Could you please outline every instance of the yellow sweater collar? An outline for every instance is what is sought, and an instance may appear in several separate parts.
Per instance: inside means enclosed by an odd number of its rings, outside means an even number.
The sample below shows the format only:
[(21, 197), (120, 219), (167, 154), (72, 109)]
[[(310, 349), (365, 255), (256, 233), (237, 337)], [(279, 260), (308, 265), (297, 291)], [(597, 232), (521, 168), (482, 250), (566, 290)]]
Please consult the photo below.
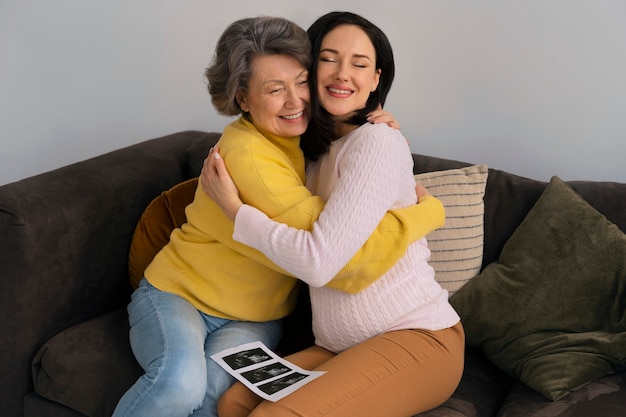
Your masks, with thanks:
[(240, 119), (243, 124), (248, 128), (254, 129), (269, 141), (276, 146), (286, 155), (291, 159), (296, 158), (302, 158), (302, 151), (300, 148), (300, 136), (286, 137), (278, 136), (260, 128), (252, 119), (248, 114), (244, 114)]

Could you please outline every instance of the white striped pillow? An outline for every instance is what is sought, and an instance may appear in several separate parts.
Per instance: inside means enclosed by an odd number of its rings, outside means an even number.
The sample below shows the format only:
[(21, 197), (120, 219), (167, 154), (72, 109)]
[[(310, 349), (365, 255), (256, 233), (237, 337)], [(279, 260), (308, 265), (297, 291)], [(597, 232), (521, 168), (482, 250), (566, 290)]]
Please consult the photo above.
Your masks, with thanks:
[(420, 183), (433, 195), (443, 203), (446, 213), (446, 221), (443, 227), (432, 232), (426, 236), (431, 252), (430, 263), (436, 271), (435, 277), (442, 287), (447, 289), (450, 297), (472, 278), (480, 272), (483, 257), (484, 229), (484, 205), (483, 200), (489, 168), (485, 165), (475, 165), (470, 167), (425, 173), (415, 175), (415, 180)]

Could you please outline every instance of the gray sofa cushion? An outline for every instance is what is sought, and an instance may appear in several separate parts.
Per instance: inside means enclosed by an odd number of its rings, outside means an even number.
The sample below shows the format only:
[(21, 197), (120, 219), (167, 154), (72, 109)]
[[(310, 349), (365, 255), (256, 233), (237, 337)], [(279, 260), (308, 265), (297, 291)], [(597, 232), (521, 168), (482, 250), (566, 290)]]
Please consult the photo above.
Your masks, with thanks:
[(128, 334), (129, 330), (128, 317), (125, 306), (110, 313), (74, 326), (53, 337), (42, 347), (34, 358), (32, 368), (36, 392), (43, 397), (71, 408), (91, 417), (110, 417), (119, 399), (143, 372), (135, 359), (130, 347)]

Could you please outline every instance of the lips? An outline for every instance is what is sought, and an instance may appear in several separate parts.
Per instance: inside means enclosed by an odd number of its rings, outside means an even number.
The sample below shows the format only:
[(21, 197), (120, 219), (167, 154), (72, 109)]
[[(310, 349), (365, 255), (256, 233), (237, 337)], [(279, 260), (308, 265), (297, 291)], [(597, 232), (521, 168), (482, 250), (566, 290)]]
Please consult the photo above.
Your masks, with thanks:
[(291, 115), (287, 115), (281, 116), (283, 119), (290, 120), (294, 120), (298, 119), (302, 117), (304, 113), (304, 111), (300, 111), (300, 112)]
[(354, 91), (347, 89), (343, 88), (334, 86), (329, 86), (328, 88), (327, 86), (327, 91), (333, 95), (343, 96), (347, 96), (351, 95)]

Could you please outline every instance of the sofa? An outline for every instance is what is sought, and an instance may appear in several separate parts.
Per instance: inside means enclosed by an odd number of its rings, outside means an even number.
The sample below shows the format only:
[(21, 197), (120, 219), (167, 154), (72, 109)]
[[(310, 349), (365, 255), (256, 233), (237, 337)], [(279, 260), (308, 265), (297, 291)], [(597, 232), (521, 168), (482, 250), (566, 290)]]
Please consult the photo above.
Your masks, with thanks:
[[(467, 335), (465, 370), (456, 392), (441, 406), (420, 416), (532, 417), (626, 416), (626, 346), (624, 342), (626, 257), (620, 236), (626, 229), (626, 183), (579, 181), (536, 181), (489, 167), (480, 208), (481, 228), (477, 275), (457, 289), (451, 299), (463, 319)], [(217, 132), (184, 131), (150, 140), (0, 187), (0, 393), (0, 409), (4, 417), (109, 417), (118, 400), (142, 372), (129, 347), (126, 306), (132, 291), (129, 269), (129, 253), (145, 209), (177, 184), (197, 177), (209, 148), (220, 138)], [(577, 271), (588, 270), (589, 261), (575, 262), (575, 271), (565, 271), (566, 285), (554, 283), (552, 277), (572, 262), (562, 262), (574, 249), (553, 244), (544, 249), (545, 233), (564, 216), (554, 208), (554, 198), (542, 205), (555, 214), (538, 213), (534, 224), (520, 230), (552, 186), (568, 196), (562, 207), (583, 207), (596, 220), (582, 221), (601, 236), (585, 244), (582, 253), (594, 252), (603, 278), (572, 285)], [(531, 379), (544, 370), (575, 370), (589, 359), (596, 368), (568, 392), (551, 399), (530, 383), (522, 370), (536, 359), (538, 350), (542, 360), (532, 369)], [(296, 310), (285, 321), (285, 332), (277, 351), (284, 355), (312, 344), (307, 288), (302, 285)], [(468, 168), (470, 163), (414, 154), (415, 174)], [(582, 330), (576, 329), (577, 319), (556, 316), (557, 324), (542, 324), (542, 320), (568, 303), (569, 298), (575, 299), (577, 307), (565, 313), (597, 317)], [(558, 332), (557, 342), (528, 352), (526, 344), (503, 356), (502, 351), (533, 333), (531, 344), (549, 340)], [(540, 275), (543, 280), (529, 290), (519, 290), (527, 284), (510, 275), (520, 270), (532, 272), (529, 281)], [(534, 250), (550, 262), (533, 262), (534, 255), (527, 255), (515, 269), (515, 254)], [(575, 228), (577, 233), (584, 216), (573, 212)], [(181, 213), (166, 197), (164, 208)], [(525, 242), (529, 235), (541, 235), (539, 241)], [(579, 293), (583, 291), (598, 302), (588, 302)], [(609, 229), (613, 240), (605, 242), (605, 228)], [(568, 235), (563, 240), (568, 244), (577, 239)], [(533, 329), (528, 322), (548, 328)], [(553, 306), (545, 310), (545, 299)]]

